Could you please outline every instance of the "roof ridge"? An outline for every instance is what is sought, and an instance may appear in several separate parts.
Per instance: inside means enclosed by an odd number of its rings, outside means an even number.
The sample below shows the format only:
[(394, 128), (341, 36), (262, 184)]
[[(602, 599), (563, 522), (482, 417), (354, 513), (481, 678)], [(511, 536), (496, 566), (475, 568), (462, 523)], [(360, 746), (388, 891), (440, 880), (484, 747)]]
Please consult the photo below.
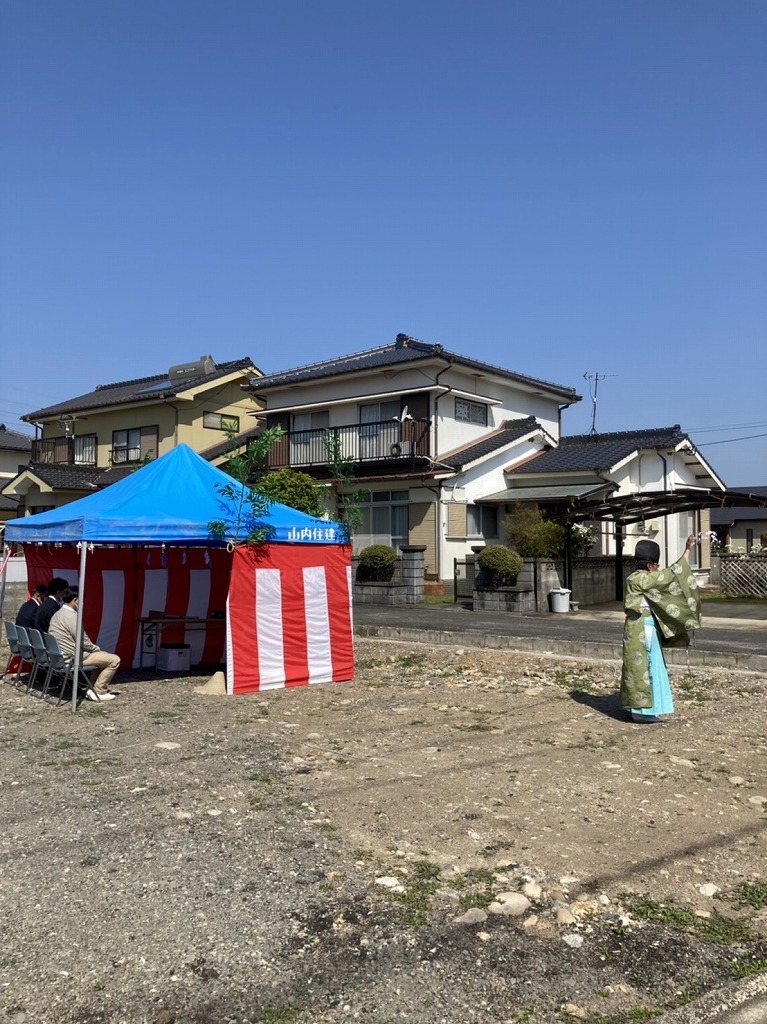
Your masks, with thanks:
[[(162, 380), (168, 377), (168, 371), (144, 377), (109, 383), (98, 385), (94, 389), (93, 393), (120, 387), (126, 387), (142, 383), (146, 383), (157, 380)], [(240, 359), (227, 361), (219, 363), (215, 363), (216, 371), (225, 370), (240, 365), (254, 365), (252, 359), (248, 356)], [(203, 374), (191, 375), (187, 379), (193, 379)], [(185, 378), (179, 378), (180, 381)]]
[(596, 441), (624, 438), (628, 439), (639, 436), (665, 436), (671, 433), (682, 436), (687, 436), (678, 423), (672, 426), (659, 428), (640, 428), (631, 430), (607, 432), (602, 432), (572, 435), (561, 435), (560, 444), (565, 441), (584, 441), (591, 440)]

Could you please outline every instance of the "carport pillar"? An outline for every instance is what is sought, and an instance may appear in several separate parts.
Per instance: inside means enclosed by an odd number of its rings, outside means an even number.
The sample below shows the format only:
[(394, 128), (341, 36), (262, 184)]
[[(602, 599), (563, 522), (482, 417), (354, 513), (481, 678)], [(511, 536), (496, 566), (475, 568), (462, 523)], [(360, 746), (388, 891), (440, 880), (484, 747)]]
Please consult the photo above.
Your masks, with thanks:
[(615, 523), (614, 537), (615, 541), (615, 568), (614, 572), (615, 582), (615, 600), (622, 602), (624, 597), (623, 562), (624, 536), (622, 523)]
[(572, 522), (567, 521), (564, 526), (565, 534), (563, 576), (564, 574), (564, 587), (568, 589), (572, 594), (573, 584), (572, 540), (573, 530)]

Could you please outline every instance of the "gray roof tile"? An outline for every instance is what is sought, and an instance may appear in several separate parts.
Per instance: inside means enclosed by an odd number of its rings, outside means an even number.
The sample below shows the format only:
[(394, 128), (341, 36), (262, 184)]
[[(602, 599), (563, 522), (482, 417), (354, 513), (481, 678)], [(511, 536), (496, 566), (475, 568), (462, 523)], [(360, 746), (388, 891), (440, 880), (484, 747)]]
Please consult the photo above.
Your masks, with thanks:
[(567, 436), (562, 436), (557, 447), (545, 451), (518, 469), (514, 470), (512, 474), (542, 473), (608, 470), (638, 450), (670, 447), (688, 439), (679, 424), (669, 427), (635, 431)]
[(461, 449), (440, 460), (444, 464), (457, 470), (505, 446), (537, 429), (541, 429), (534, 416), (530, 416), (523, 419), (506, 421), (500, 429)]
[(33, 438), (29, 435), (7, 428), (4, 424), (0, 424), (0, 449), (23, 452), (31, 452)]
[(97, 489), (102, 478), (107, 470), (94, 467), (63, 464), (32, 462), (25, 469), (46, 484), (57, 489), (80, 490), (86, 493), (90, 493)]
[(579, 401), (580, 397), (573, 389), (510, 371), (500, 367), (445, 350), (441, 345), (422, 342), (399, 333), (394, 344), (367, 350), (251, 379), (247, 389), (254, 392), (261, 392), (273, 387), (334, 377), (339, 375), (380, 368), (439, 357), (454, 362), (459, 366), (493, 374), (509, 380), (546, 390), (570, 402)]
[(125, 381), (100, 385), (94, 391), (26, 414), (21, 418), (26, 421), (33, 421), (67, 413), (73, 413), (101, 407), (108, 407), (130, 402), (157, 400), (161, 398), (172, 397), (181, 392), (215, 380), (237, 370), (246, 369), (254, 364), (248, 356), (244, 358), (217, 364), (213, 373), (183, 378), (173, 381), (169, 379), (167, 373)]

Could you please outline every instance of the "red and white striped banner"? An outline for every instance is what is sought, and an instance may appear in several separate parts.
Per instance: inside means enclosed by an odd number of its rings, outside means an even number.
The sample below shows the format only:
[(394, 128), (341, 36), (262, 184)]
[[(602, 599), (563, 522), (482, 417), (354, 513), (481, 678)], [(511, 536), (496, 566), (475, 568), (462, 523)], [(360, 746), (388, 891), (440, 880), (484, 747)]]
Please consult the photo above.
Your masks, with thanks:
[[(232, 556), (224, 549), (137, 547), (113, 548), (94, 546), (87, 559), (85, 597), (82, 607), (85, 631), (100, 648), (119, 654), (124, 667), (138, 667), (141, 661), (139, 620), (155, 613), (165, 616), (206, 619), (221, 616), (222, 626), (207, 629), (163, 624), (162, 643), (189, 643), (192, 664), (218, 665), (223, 661), (225, 634), (223, 624), (232, 560)], [(56, 576), (66, 579), (72, 585), (79, 584), (79, 554), (74, 546), (55, 547), (24, 545), (30, 589)], [(144, 659), (145, 666), (154, 665), (154, 656)], [(155, 653), (153, 637), (151, 653)]]
[(227, 689), (229, 694), (353, 679), (351, 548), (345, 545), (300, 545), (268, 544), (254, 547), (241, 546), (234, 552), (227, 610)]

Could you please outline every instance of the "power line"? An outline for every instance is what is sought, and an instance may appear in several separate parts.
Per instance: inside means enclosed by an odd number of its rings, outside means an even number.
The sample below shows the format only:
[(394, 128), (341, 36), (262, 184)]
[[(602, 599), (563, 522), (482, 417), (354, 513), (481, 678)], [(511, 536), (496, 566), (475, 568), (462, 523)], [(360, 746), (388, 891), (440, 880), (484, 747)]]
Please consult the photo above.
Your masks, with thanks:
[(767, 427), (767, 421), (732, 424), (727, 425), (692, 427), (686, 428), (688, 432), (694, 432), (698, 433), (705, 432), (711, 432), (761, 427)]
[(758, 438), (767, 437), (767, 433), (762, 433), (760, 434), (750, 435), (742, 437), (726, 439), (710, 442), (706, 442), (696, 445), (696, 447), (700, 447), (709, 446), (726, 443), (731, 443)]

